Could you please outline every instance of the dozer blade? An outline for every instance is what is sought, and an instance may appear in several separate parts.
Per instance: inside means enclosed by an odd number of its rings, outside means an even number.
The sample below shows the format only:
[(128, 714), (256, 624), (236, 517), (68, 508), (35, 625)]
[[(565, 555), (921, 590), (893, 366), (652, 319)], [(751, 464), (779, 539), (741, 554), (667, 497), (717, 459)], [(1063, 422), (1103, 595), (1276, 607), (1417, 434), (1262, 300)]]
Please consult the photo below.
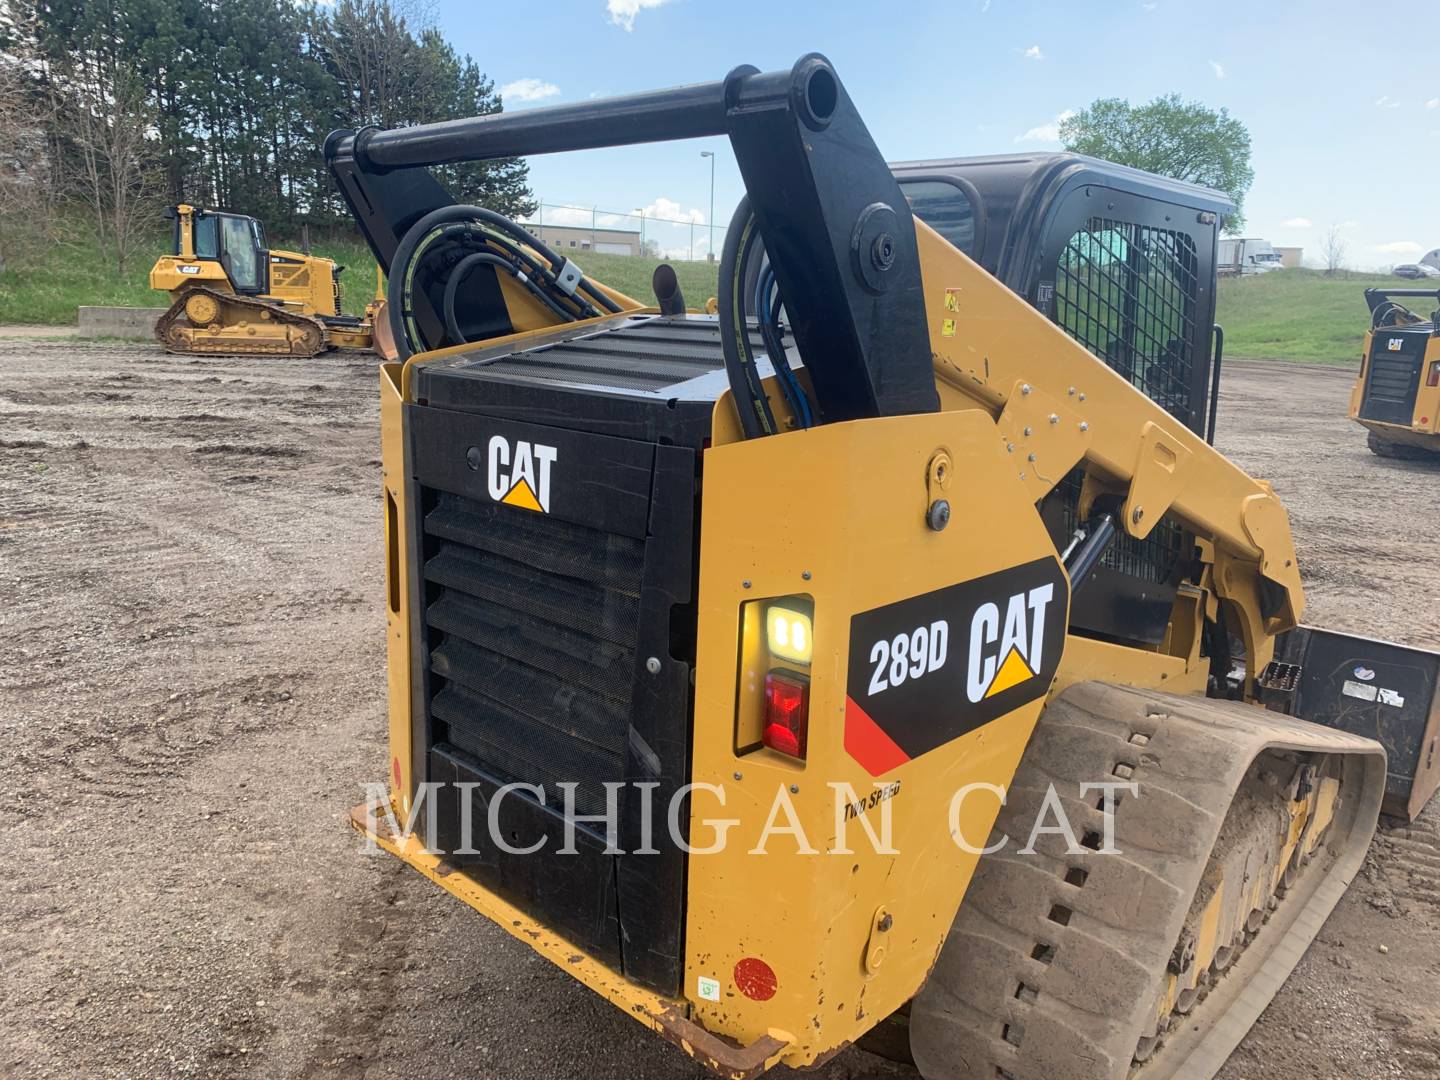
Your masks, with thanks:
[(376, 354), (389, 363), (396, 361), (399, 355), (387, 310), (387, 301), (377, 300), (367, 306), (367, 316), (372, 328), (373, 348)]
[(310, 357), (333, 347), (328, 330), (318, 319), (288, 310), (277, 304), (205, 288), (190, 288), (183, 293), (156, 323), (156, 337), (168, 352), (186, 355), (219, 355), (224, 356), (275, 355)]
[[(1098, 683), (1071, 686), (1047, 707), (1009, 791), (991, 842), (1008, 839), (1005, 848), (982, 858), (930, 977), (912, 1004), (909, 1031), (913, 1057), (927, 1080), (983, 1076), (1021, 1080), (1207, 1080), (1216, 1073), (1287, 977), (1362, 864), (1376, 825), (1385, 785), (1385, 752), (1377, 742), (1239, 703), (1169, 695)], [(1042, 835), (1021, 855), (1052, 785), (1077, 836), (1074, 850), (1063, 835)], [(1114, 850), (1101, 852), (1105, 821), (1096, 790), (1080, 800), (1080, 783), (1136, 783), (1135, 794), (1121, 793), (1113, 818)]]

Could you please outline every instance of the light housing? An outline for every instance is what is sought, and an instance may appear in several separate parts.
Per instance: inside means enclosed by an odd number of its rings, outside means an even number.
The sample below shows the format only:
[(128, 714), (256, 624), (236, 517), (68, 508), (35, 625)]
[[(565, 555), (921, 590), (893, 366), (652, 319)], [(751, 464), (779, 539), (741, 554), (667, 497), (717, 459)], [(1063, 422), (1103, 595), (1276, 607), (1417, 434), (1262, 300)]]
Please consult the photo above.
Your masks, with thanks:
[(803, 760), (806, 755), (808, 727), (809, 679), (804, 674), (776, 669), (767, 674), (765, 681), (765, 717), (762, 739), (764, 746), (783, 754)]
[(777, 602), (769, 605), (766, 616), (766, 634), (768, 650), (773, 657), (786, 661), (807, 666), (811, 663), (813, 647), (813, 628), (810, 614), (789, 603)]
[(1440, 360), (1430, 361), (1426, 384), (1429, 387), (1433, 387), (1440, 386)]

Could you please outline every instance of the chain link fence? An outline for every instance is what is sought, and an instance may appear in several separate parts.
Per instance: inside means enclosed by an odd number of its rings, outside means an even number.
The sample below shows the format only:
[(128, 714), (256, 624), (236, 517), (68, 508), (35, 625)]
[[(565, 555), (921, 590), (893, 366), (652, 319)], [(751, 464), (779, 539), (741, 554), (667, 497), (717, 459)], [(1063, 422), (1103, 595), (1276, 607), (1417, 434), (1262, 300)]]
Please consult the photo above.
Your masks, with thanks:
[(700, 210), (685, 211), (679, 204), (662, 199), (647, 207), (627, 211), (601, 207), (541, 202), (535, 213), (522, 223), (541, 240), (556, 250), (622, 255), (643, 255), (675, 261), (712, 261), (717, 259), (724, 243), (725, 228), (708, 221)]

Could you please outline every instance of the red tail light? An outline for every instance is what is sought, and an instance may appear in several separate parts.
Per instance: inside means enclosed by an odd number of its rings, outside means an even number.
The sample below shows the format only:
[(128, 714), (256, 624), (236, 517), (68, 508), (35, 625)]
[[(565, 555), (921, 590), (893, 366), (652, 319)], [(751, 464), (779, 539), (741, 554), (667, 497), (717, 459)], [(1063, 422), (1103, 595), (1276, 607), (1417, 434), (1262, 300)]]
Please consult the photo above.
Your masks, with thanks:
[(762, 739), (765, 746), (789, 756), (804, 759), (806, 752), (808, 717), (808, 679), (787, 672), (773, 671), (766, 676), (765, 685), (766, 716)]
[(1432, 387), (1440, 386), (1440, 361), (1432, 361), (1430, 365), (1426, 383), (1427, 386)]

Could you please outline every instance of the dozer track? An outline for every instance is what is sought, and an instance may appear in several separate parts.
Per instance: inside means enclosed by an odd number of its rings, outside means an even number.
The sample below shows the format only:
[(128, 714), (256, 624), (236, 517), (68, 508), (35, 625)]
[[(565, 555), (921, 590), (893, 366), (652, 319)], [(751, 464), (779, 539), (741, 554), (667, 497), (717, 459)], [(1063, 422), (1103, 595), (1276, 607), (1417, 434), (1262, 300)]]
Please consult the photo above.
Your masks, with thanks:
[[(927, 1080), (1207, 1080), (1214, 1075), (1280, 987), (1360, 867), (1375, 828), (1385, 781), (1385, 753), (1375, 742), (1238, 703), (1169, 695), (1098, 683), (1071, 686), (1048, 706), (1015, 777), (990, 842), (1008, 837), (1004, 850), (983, 856), (931, 975), (910, 1008), (910, 1051)], [(1085, 853), (1073, 856), (1064, 836), (1042, 835), (1030, 856), (1021, 854), (1052, 784)], [(1137, 783), (1138, 796), (1120, 795), (1113, 822), (1116, 854), (1098, 852), (1105, 825), (1097, 791), (1080, 800), (1080, 783), (1100, 781)]]
[(287, 310), (278, 304), (201, 287), (186, 290), (156, 322), (156, 336), (167, 351), (180, 354), (205, 355), (278, 355), (309, 358), (334, 347), (328, 328), (317, 318)]

